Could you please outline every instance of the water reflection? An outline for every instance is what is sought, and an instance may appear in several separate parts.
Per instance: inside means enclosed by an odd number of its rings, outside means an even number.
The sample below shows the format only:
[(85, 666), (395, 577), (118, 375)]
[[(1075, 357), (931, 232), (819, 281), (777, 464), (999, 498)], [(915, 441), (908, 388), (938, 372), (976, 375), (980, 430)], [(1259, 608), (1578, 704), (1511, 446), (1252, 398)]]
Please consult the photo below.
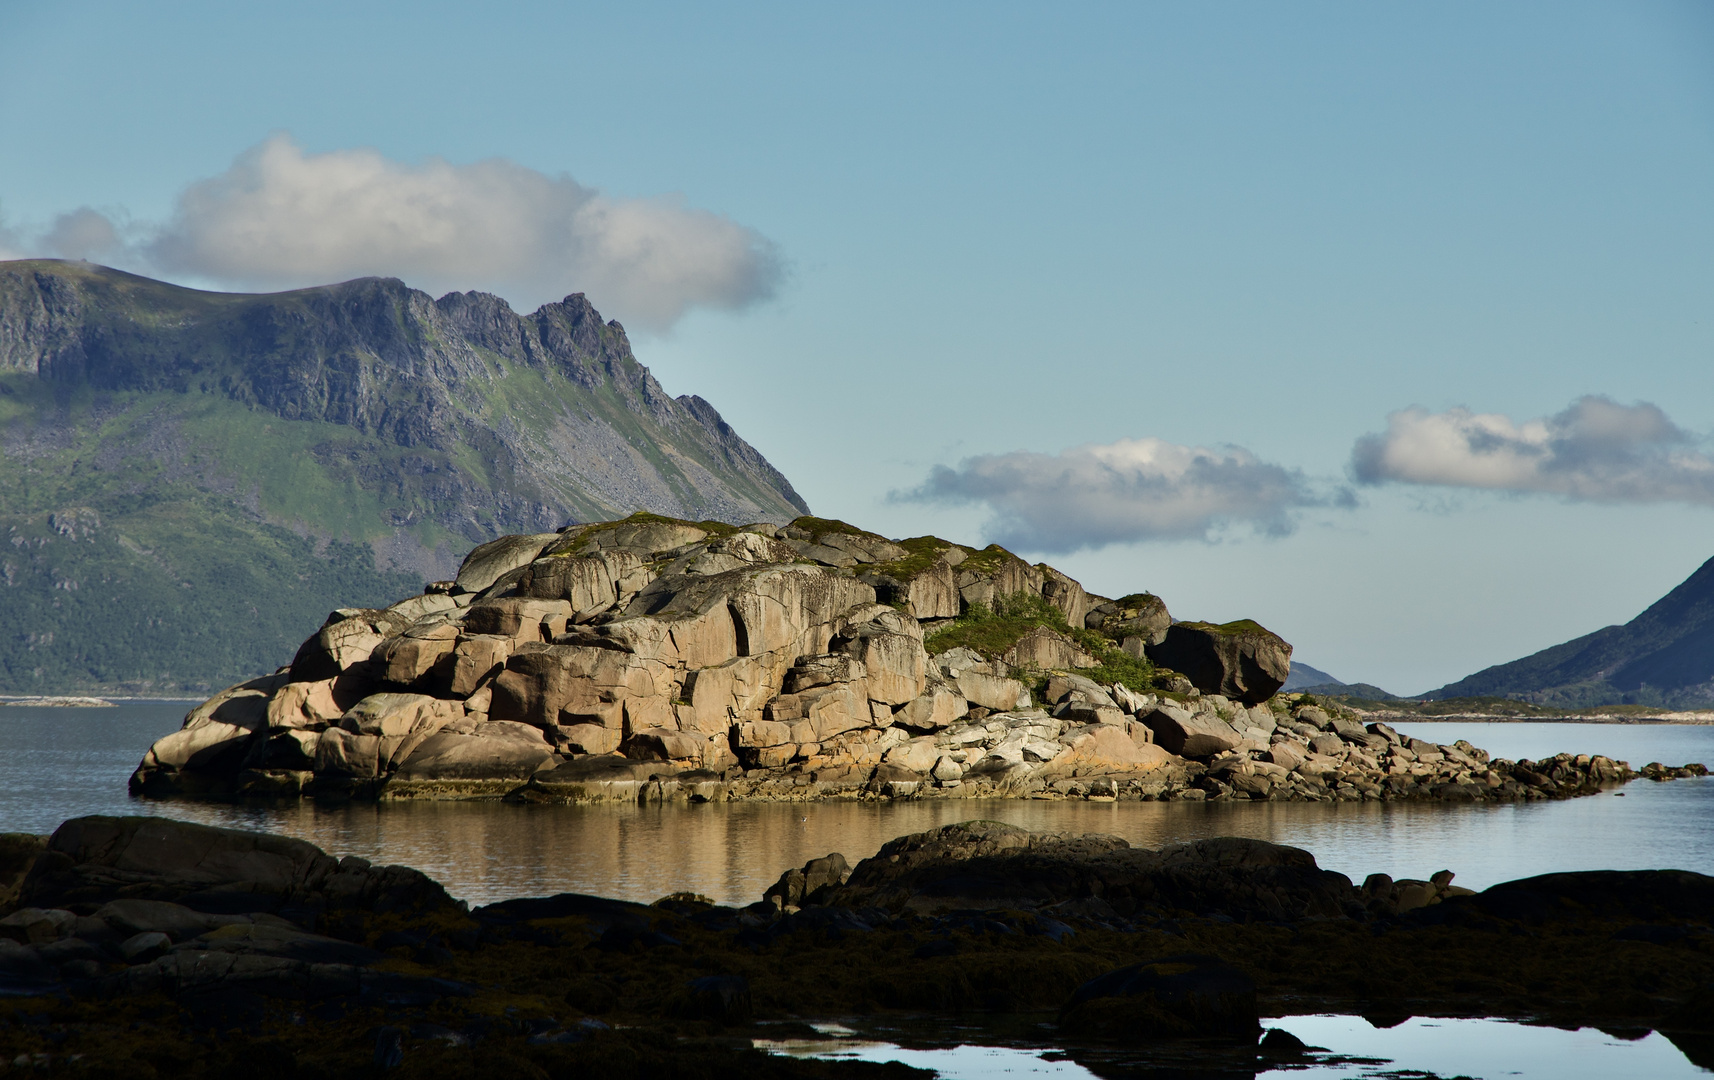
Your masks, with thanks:
[[(895, 836), (973, 818), (997, 819), (1033, 829), (1116, 834), (1143, 846), (1216, 835), (1250, 836), (1308, 848), (1327, 867), (1359, 879), (1372, 871), (1417, 878), (1448, 867), (1470, 888), (1553, 870), (1673, 867), (1714, 874), (1714, 780), (1630, 784), (1624, 797), (1605, 795), (1559, 803), (1453, 806), (1433, 804), (1111, 803), (1000, 800), (570, 808), (471, 803), (411, 803), (326, 806), (310, 802), (263, 806), (131, 800), (124, 781), (151, 740), (177, 727), (183, 705), (146, 705), (107, 709), (0, 708), (0, 831), (49, 832), (67, 817), (93, 813), (150, 813), (303, 837), (334, 853), (420, 867), (472, 903), (570, 890), (647, 901), (677, 890), (697, 891), (725, 903), (750, 903), (786, 869), (835, 850), (855, 863)], [(1420, 726), (1440, 742), (1460, 736), (1519, 755), (1585, 745), (1633, 760), (1714, 760), (1714, 728), (1498, 724)]]
[(1167, 1042), (1134, 1049), (1074, 1047), (1059, 1050), (1021, 1044), (1028, 1040), (991, 1039), (992, 1031), (945, 1029), (937, 1034), (921, 1025), (889, 1035), (880, 1028), (859, 1033), (830, 1024), (823, 1029), (846, 1038), (782, 1040), (758, 1043), (771, 1052), (794, 1056), (902, 1063), (936, 1070), (944, 1080), (987, 1080), (1004, 1076), (1050, 1077), (1059, 1080), (1174, 1076), (1211, 1080), (1296, 1077), (1305, 1080), (1351, 1080), (1386, 1077), (1516, 1077), (1522, 1080), (1598, 1080), (1614, 1077), (1687, 1078), (1708, 1075), (1695, 1053), (1654, 1032), (1607, 1033), (1592, 1028), (1565, 1030), (1484, 1019), (1409, 1018), (1382, 1028), (1352, 1016), (1296, 1016), (1264, 1021), (1264, 1027), (1286, 1029), (1318, 1050), (1302, 1058), (1272, 1061), (1243, 1049)]
[(1473, 888), (1532, 874), (1571, 869), (1673, 867), (1714, 873), (1714, 781), (1633, 784), (1627, 797), (1598, 796), (1566, 803), (1462, 807), (1433, 804), (1117, 803), (998, 800), (943, 800), (891, 804), (859, 803), (555, 807), (468, 803), (318, 805), (312, 802), (257, 808), (176, 802), (142, 804), (130, 812), (151, 812), (302, 837), (330, 851), (419, 867), (472, 903), (570, 890), (647, 902), (680, 889), (699, 892), (723, 903), (752, 903), (784, 870), (834, 850), (854, 863), (896, 836), (975, 818), (1003, 821), (1030, 829), (1110, 833), (1144, 847), (1209, 836), (1242, 835), (1305, 847), (1325, 866), (1358, 879), (1373, 871), (1418, 878), (1448, 866)]

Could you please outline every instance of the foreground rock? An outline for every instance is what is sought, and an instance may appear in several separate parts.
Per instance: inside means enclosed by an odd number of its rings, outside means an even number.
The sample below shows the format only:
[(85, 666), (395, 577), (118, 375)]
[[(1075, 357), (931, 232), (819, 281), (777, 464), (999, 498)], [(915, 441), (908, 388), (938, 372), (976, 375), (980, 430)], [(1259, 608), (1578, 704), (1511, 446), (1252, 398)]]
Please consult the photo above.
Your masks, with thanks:
[(547, 802), (844, 798), (1423, 799), (1475, 801), (1571, 796), (1631, 778), (1626, 763), (1566, 754), (1547, 762), (1497, 762), (1469, 744), (1434, 745), (1276, 691), (1289, 666), (1290, 646), (1255, 623), (1173, 623), (1161, 599), (1147, 592), (1107, 601), (1047, 565), (1030, 566), (997, 546), (977, 551), (928, 536), (895, 542), (841, 523), (811, 518), (741, 529), (640, 515), (625, 520), (496, 540), (469, 553), (456, 579), (383, 609), (337, 609), (281, 671), (228, 689), (189, 712), (181, 729), (152, 745), (130, 781), (133, 794), (262, 797), (493, 799)]
[(334, 859), (303, 842), (154, 819), (85, 818), (68, 822), (50, 839), (6, 839), (4, 871), (22, 890), (0, 913), (0, 1048), (38, 1069), (80, 1068), (89, 1075), (373, 1075), (378, 1065), (413, 1075), (874, 1075), (874, 1071), (765, 1058), (747, 1049), (749, 1037), (786, 1038), (798, 1017), (1020, 1012), (1028, 1025), (1057, 1017), (1056, 1046), (1122, 1041), (1141, 1054), (1172, 1046), (1254, 1047), (1258, 1016), (1322, 1012), (1522, 1017), (1563, 1025), (1662, 1030), (1697, 1060), (1714, 1029), (1707, 988), (1714, 977), (1714, 879), (1680, 870), (1555, 874), (1471, 892), (1452, 885), (1449, 871), (1415, 882), (1372, 877), (1359, 887), (1301, 850), (1232, 837), (1146, 850), (1111, 837), (1034, 834), (984, 821), (899, 838), (853, 868), (835, 854), (788, 871), (759, 903), (733, 910), (682, 893), (647, 906), (573, 894), (514, 900), (468, 911), (416, 871)]

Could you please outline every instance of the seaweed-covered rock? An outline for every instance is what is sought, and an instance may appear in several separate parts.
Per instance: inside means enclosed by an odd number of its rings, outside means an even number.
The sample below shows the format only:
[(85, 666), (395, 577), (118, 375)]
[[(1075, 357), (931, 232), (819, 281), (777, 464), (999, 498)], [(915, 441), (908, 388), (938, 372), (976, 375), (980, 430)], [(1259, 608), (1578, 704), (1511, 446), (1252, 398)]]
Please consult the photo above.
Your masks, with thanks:
[(1060, 1013), (1059, 1029), (1073, 1037), (1130, 1043), (1145, 1043), (1164, 1038), (1213, 1038), (1253, 1041), (1260, 1032), (1256, 982), (1243, 972), (1210, 956), (1181, 954), (1135, 964), (1102, 975), (1079, 986)]

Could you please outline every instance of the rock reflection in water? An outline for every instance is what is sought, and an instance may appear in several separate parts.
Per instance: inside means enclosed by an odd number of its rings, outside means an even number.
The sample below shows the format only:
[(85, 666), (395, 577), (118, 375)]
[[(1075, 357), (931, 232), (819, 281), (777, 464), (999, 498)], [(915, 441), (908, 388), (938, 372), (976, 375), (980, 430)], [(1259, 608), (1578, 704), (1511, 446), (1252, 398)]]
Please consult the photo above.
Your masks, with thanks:
[(417, 867), (472, 904), (568, 891), (646, 902), (675, 891), (700, 892), (723, 904), (751, 904), (787, 869), (836, 850), (854, 864), (897, 836), (982, 817), (1036, 830), (1109, 833), (1142, 847), (1227, 834), (1302, 846), (1315, 854), (1321, 866), (1360, 880), (1374, 871), (1418, 879), (1447, 867), (1471, 888), (1553, 870), (1670, 866), (1714, 873), (1714, 780), (1631, 784), (1628, 798), (1599, 797), (1549, 804), (1451, 807), (1431, 804), (1101, 803), (1016, 800), (951, 800), (930, 802), (559, 807), (475, 803), (295, 804), (257, 808), (189, 802), (138, 802), (130, 813), (153, 813), (301, 837), (333, 853)]
[[(780, 804), (571, 808), (468, 803), (319, 806), (311, 802), (260, 807), (127, 798), (124, 781), (148, 742), (177, 727), (185, 705), (147, 704), (105, 709), (0, 708), (0, 831), (49, 832), (66, 818), (87, 814), (153, 814), (302, 836), (334, 853), (417, 866), (472, 903), (571, 890), (643, 901), (687, 889), (727, 903), (751, 903), (786, 869), (835, 850), (854, 863), (898, 835), (974, 818), (991, 818), (1038, 830), (1111, 833), (1143, 846), (1217, 835), (1241, 835), (1304, 847), (1324, 866), (1360, 880), (1372, 872), (1419, 879), (1445, 867), (1457, 872), (1457, 884), (1479, 889), (1496, 882), (1553, 871), (1673, 867), (1714, 874), (1714, 780), (1631, 783), (1624, 795), (1518, 805), (1062, 802), (949, 800), (937, 802)], [(1652, 760), (1714, 762), (1714, 727), (1565, 724), (1420, 725), (1422, 735), (1440, 742), (1462, 737), (1511, 756), (1538, 756), (1561, 749), (1598, 751), (1640, 764)]]

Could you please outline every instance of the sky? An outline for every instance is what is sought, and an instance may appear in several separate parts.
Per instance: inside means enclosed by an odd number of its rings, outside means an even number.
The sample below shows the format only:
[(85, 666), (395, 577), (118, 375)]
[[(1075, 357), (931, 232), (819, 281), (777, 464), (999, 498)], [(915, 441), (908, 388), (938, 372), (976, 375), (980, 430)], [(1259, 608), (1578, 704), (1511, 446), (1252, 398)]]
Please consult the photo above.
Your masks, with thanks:
[(1003, 543), (1108, 595), (1153, 590), (1179, 619), (1258, 619), (1335, 677), (1412, 694), (1636, 615), (1714, 553), (1714, 5), (1693, 2), (922, 4), (139, 4), (0, 0), (0, 257), (77, 256), (201, 287), (264, 291), (385, 273), (430, 291), (490, 290), (522, 310), (576, 291), (627, 326), (639, 357), (672, 393), (704, 396), (791, 480), (815, 511), (892, 535)]

